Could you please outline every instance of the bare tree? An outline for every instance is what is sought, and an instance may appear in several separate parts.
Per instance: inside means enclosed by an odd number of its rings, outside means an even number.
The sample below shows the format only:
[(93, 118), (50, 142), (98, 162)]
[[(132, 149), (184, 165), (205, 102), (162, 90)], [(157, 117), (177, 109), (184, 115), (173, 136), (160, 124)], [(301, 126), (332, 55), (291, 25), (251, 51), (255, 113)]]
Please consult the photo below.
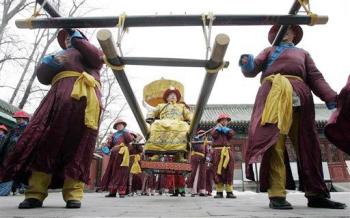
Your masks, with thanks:
[(48, 34), (48, 31), (42, 30), (41, 32), (40, 29), (37, 33), (33, 44), (34, 44), (32, 51), (28, 59), (22, 72), (21, 76), (13, 93), (9, 102), (11, 104), (12, 104), (21, 86), (25, 76), (28, 71), (29, 68), (33, 61), (33, 58), (36, 52), (39, 45), (45, 34), (45, 33)]
[(34, 81), (36, 77), (36, 70), (40, 63), (40, 60), (45, 56), (48, 49), (52, 42), (56, 39), (58, 31), (59, 30), (54, 30), (56, 31), (52, 34), (49, 34), (49, 32), (50, 31), (46, 30), (48, 32), (47, 36), (48, 38), (45, 46), (41, 54), (41, 55), (38, 56), (36, 60), (35, 68), (30, 78), (21, 101), (20, 102), (18, 106), (20, 109), (24, 109), (23, 108), (26, 103), (28, 98), (31, 93), (31, 89), (33, 85)]
[(0, 23), (0, 70), (3, 69), (5, 62), (10, 61), (12, 62), (25, 59), (21, 56), (16, 56), (17, 54), (14, 50), (23, 50), (19, 47), (20, 41), (18, 36), (12, 32), (8, 30), (8, 25), (11, 19), (12, 19), (19, 13), (26, 9), (29, 5), (33, 4), (33, 1), (29, 2), (28, 4), (26, 0), (4, 0), (0, 2), (0, 10), (2, 10)]
[[(15, 0), (3, 0), (3, 2), (1, 3), (3, 10), (1, 22), (0, 27), (0, 45), (3, 44), (3, 39), (5, 30), (9, 22), (15, 15), (23, 10), (29, 4), (26, 4), (26, 0), (20, 0), (19, 2)], [(18, 2), (17, 4), (14, 2)]]

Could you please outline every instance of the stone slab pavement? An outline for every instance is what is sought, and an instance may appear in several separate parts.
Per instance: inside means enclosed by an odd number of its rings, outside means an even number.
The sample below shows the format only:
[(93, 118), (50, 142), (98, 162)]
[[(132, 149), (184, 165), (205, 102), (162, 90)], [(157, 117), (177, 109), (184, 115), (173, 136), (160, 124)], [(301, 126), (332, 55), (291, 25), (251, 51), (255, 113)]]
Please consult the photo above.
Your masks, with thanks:
[(55, 218), (68, 218), (117, 217), (156, 217), (160, 218), (171, 217), (273, 217), (350, 217), (350, 192), (340, 192), (332, 193), (332, 199), (345, 203), (349, 206), (343, 210), (307, 208), (307, 202), (302, 193), (298, 192), (289, 193), (287, 199), (294, 206), (294, 210), (273, 210), (268, 207), (268, 199), (266, 193), (242, 192), (234, 192), (239, 197), (236, 199), (213, 199), (213, 197), (176, 197), (172, 197), (164, 195), (160, 196), (137, 196), (122, 198), (104, 198), (105, 193), (86, 193), (83, 200), (81, 209), (68, 209), (64, 208), (65, 205), (60, 192), (49, 193), (49, 197), (45, 200), (43, 208), (36, 209), (22, 210), (17, 209), (17, 204), (23, 200), (23, 196), (16, 196), (0, 197), (0, 217), (23, 218), (42, 218), (46, 217)]

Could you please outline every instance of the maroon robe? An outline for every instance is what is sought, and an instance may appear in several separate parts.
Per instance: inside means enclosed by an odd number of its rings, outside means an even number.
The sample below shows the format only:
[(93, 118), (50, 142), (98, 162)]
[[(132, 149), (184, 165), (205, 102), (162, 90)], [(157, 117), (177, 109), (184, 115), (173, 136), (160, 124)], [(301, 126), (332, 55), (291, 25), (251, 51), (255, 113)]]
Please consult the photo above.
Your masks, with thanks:
[[(230, 140), (232, 139), (235, 134), (235, 133), (232, 129), (227, 133), (218, 132), (214, 127), (212, 131), (211, 130), (211, 135), (213, 139), (212, 146), (212, 159), (213, 167), (212, 167), (214, 175), (214, 180), (215, 184), (217, 184), (221, 183), (231, 185), (233, 184), (234, 166), (234, 152), (231, 146)], [(229, 151), (229, 155), (230, 159), (226, 169), (222, 168), (222, 172), (221, 175), (218, 175), (217, 172), (220, 160), (221, 154), (221, 150), (223, 149), (216, 149), (219, 147), (225, 147), (223, 146), (230, 147)]]
[(164, 191), (163, 190), (166, 188), (166, 175), (164, 174), (160, 174), (158, 175), (157, 188), (160, 192), (160, 193)]
[(157, 179), (156, 175), (143, 173), (142, 176), (142, 181), (144, 184), (144, 189), (142, 191), (145, 193), (147, 193), (147, 189), (155, 190), (157, 187)]
[[(15, 147), (9, 154), (0, 170), (0, 176), (3, 181), (13, 178), (22, 179), (24, 183), (32, 171), (39, 171), (54, 175), (51, 182), (51, 188), (57, 188), (62, 187), (64, 178), (71, 178), (88, 183), (89, 179), (90, 166), (95, 148), (96, 138), (98, 134), (98, 130), (91, 129), (85, 126), (84, 122), (86, 103), (86, 98), (76, 100), (71, 97), (72, 88), (77, 77), (72, 77), (59, 80), (53, 85), (36, 110), (28, 126), (19, 139)], [(100, 78), (99, 71), (103, 65), (100, 59), (101, 52), (94, 46), (84, 39), (73, 38), (72, 41), (73, 48), (66, 49), (60, 54), (65, 56), (66, 60), (58, 69), (42, 63), (36, 70), (39, 80), (49, 84), (53, 76), (59, 72), (66, 71), (87, 72), (98, 81)], [(96, 87), (95, 91), (100, 102), (101, 96), (100, 91)]]
[(212, 164), (208, 163), (206, 163), (206, 192), (207, 190), (208, 194), (211, 194), (213, 189), (213, 185), (214, 177), (215, 174), (213, 169)]
[(206, 192), (207, 190), (208, 194), (211, 194), (212, 192), (213, 187), (212, 187), (214, 179), (214, 175), (215, 175), (212, 162), (212, 148), (208, 148), (207, 156), (209, 160), (206, 163)]
[(120, 166), (123, 160), (123, 154), (119, 154), (121, 144), (124, 143), (124, 145), (129, 146), (129, 143), (133, 140), (133, 136), (126, 130), (124, 130), (122, 135), (115, 140), (113, 135), (111, 142), (108, 142), (108, 147), (112, 148), (109, 161), (106, 170), (102, 179), (101, 180), (100, 186), (103, 190), (107, 191), (108, 190), (113, 194), (117, 192), (122, 195), (126, 194), (129, 176), (129, 166)]
[(207, 145), (203, 144), (197, 144), (193, 146), (192, 147), (193, 151), (198, 152), (203, 154), (205, 156), (203, 156), (196, 154), (191, 155), (191, 170), (192, 168), (191, 174), (187, 181), (187, 187), (189, 188), (193, 188), (194, 183), (197, 170), (199, 170), (198, 174), (197, 185), (197, 190), (201, 190), (206, 188), (206, 163)]
[[(131, 180), (131, 187), (127, 187), (131, 189), (132, 190), (128, 190), (128, 192), (135, 192), (142, 189), (142, 177), (141, 179), (142, 172), (138, 174), (132, 174), (130, 171), (129, 175), (129, 179), (128, 183), (130, 186), (130, 176), (132, 177)], [(142, 147), (137, 147), (131, 146), (131, 148), (129, 152), (130, 155), (134, 155), (139, 154), (141, 157), (142, 155)], [(135, 156), (130, 156), (130, 163), (129, 165), (131, 171), (132, 164), (133, 166)], [(139, 163), (140, 165), (140, 160)]]
[(346, 85), (341, 91), (339, 95), (337, 101), (338, 99), (337, 109), (331, 116), (325, 128), (325, 134), (329, 141), (336, 145), (340, 149), (349, 155), (350, 155), (350, 74)]
[[(266, 69), (264, 69), (270, 56), (276, 47), (269, 47), (262, 51), (254, 60), (255, 69), (251, 72), (242, 72), (247, 77), (254, 77), (262, 70), (261, 81), (268, 76), (279, 73), (286, 75), (291, 75), (300, 77), (303, 81), (292, 79), (290, 81), (294, 91), (300, 98), (301, 104), (299, 108), (300, 116), (299, 140), (298, 147), (299, 151), (298, 164), (299, 177), (303, 182), (306, 191), (320, 194), (329, 195), (328, 191), (323, 179), (320, 145), (316, 128), (314, 105), (313, 99), (311, 91), (322, 100), (326, 102), (331, 102), (336, 100), (337, 93), (328, 85), (323, 76), (316, 67), (309, 53), (302, 49), (296, 48), (287, 48), (276, 61)], [(258, 162), (262, 158), (260, 173), (260, 187), (261, 191), (266, 191), (269, 186), (268, 182), (269, 168), (269, 158), (267, 150), (277, 142), (279, 135), (279, 130), (275, 124), (260, 125), (265, 102), (271, 88), (271, 82), (264, 82), (260, 87), (257, 94), (250, 122), (246, 152), (246, 174), (248, 179), (254, 180), (254, 176), (252, 164)], [(293, 189), (294, 185), (289, 164), (288, 157), (286, 154), (287, 188)]]

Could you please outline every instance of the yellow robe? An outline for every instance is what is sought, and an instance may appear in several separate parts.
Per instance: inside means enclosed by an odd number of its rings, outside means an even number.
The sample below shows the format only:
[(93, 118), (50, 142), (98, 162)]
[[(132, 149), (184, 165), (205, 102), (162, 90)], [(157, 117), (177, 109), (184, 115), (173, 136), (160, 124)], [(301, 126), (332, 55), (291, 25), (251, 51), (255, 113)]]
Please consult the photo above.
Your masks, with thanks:
[(147, 142), (145, 146), (145, 151), (187, 151), (187, 133), (189, 129), (189, 125), (186, 121), (192, 121), (192, 114), (190, 110), (183, 104), (175, 103), (169, 103), (167, 104), (160, 104), (152, 111), (148, 113), (147, 118), (151, 118), (156, 119), (154, 123), (152, 123), (150, 130), (150, 137)]

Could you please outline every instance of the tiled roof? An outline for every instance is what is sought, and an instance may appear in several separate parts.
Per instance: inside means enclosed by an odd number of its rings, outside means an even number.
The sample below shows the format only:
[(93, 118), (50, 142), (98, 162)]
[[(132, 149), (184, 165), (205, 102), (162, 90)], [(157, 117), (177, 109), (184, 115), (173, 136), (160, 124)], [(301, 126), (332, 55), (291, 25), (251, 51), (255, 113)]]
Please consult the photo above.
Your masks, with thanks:
[(15, 119), (12, 117), (13, 113), (19, 110), (18, 108), (10, 104), (9, 104), (3, 100), (0, 99), (0, 124), (4, 124), (8, 127), (10, 127), (12, 128), (16, 126), (16, 119)]
[[(213, 125), (216, 121), (216, 119), (220, 113), (225, 113), (230, 115), (232, 119), (232, 123), (235, 125), (248, 125), (250, 121), (251, 115), (253, 108), (253, 104), (213, 104), (211, 105), (207, 105), (203, 113), (200, 124), (203, 125)], [(315, 109), (317, 125), (321, 125), (322, 127), (326, 123), (332, 112), (326, 108), (325, 104), (316, 104)], [(190, 105), (191, 110), (194, 111), (195, 107), (194, 105)]]
[(14, 112), (19, 110), (18, 108), (8, 103), (1, 99), (0, 100), (0, 111), (10, 115), (12, 115)]
[(4, 124), (8, 127), (11, 127), (12, 128), (16, 126), (16, 119), (9, 115), (0, 111), (0, 124)]

